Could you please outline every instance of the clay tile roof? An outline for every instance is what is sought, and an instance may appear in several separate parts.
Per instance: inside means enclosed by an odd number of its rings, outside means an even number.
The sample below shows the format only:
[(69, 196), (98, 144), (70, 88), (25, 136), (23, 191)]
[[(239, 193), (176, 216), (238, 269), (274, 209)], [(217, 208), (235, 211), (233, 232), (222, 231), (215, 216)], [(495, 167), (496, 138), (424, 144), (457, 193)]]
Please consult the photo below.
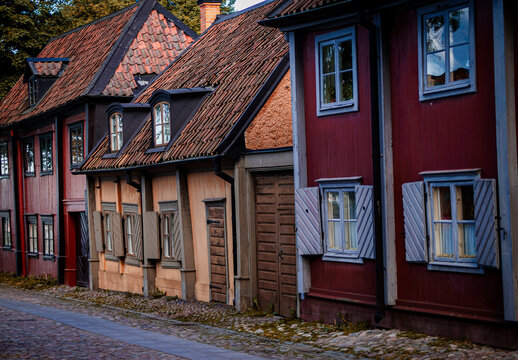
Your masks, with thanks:
[[(133, 91), (137, 86), (135, 81), (133, 75), (158, 74), (179, 55), (181, 51), (189, 46), (193, 40), (190, 36), (184, 36), (179, 46), (171, 50), (167, 50), (167, 45), (175, 42), (179, 42), (178, 33), (184, 34), (184, 30), (177, 28), (175, 23), (167, 21), (164, 15), (155, 10), (153, 10), (142, 28), (130, 46), (118, 68), (103, 92), (104, 95), (133, 95)], [(142, 59), (147, 57), (144, 67)]]
[(135, 102), (146, 103), (154, 92), (161, 89), (177, 89), (203, 87), (213, 87), (214, 91), (207, 97), (174, 142), (164, 152), (146, 153), (151, 145), (152, 137), (152, 124), (148, 118), (140, 130), (127, 146), (126, 150), (115, 159), (101, 158), (108, 147), (108, 135), (104, 138), (85, 162), (81, 170), (105, 170), (152, 164), (217, 155), (218, 147), (230, 132), (272, 73), (279, 65), (288, 52), (289, 46), (281, 32), (276, 29), (262, 27), (257, 22), (262, 19), (279, 4), (280, 0), (263, 3), (248, 10), (224, 17), (217, 21), (136, 98)]
[[(28, 109), (28, 86), (21, 77), (0, 104), (0, 127), (8, 125), (42, 113), (67, 103), (86, 93), (97, 72), (107, 57), (115, 43), (137, 8), (136, 4), (125, 9), (89, 24), (66, 33), (50, 40), (37, 58), (70, 58), (69, 65), (37, 105)], [(60, 65), (44, 62), (34, 62), (35, 67), (45, 73), (53, 73), (57, 70), (54, 66)]]
[(43, 76), (49, 76), (56, 77), (61, 70), (61, 69), (64, 63), (64, 61), (34, 61), (33, 63), (38, 75)]

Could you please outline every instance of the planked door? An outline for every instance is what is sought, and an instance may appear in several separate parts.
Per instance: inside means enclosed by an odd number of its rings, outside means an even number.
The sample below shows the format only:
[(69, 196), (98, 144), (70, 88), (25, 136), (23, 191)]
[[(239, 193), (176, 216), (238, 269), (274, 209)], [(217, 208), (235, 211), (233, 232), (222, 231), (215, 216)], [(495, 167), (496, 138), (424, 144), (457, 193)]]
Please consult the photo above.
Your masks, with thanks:
[(224, 203), (207, 203), (206, 208), (208, 233), (209, 249), (210, 281), (210, 295), (211, 301), (223, 303), (227, 303), (227, 295), (228, 281), (226, 247), (225, 209)]
[(77, 248), (76, 255), (76, 284), (79, 286), (88, 287), (89, 283), (89, 262), (88, 264), (89, 250), (88, 223), (87, 217), (85, 212), (80, 212), (78, 217), (76, 217), (76, 225), (77, 223), (80, 230), (76, 232), (78, 235)]
[(257, 263), (257, 281), (258, 301), (261, 308), (265, 311), (274, 311), (283, 316), (291, 316), (296, 310), (296, 268), (294, 196), (293, 176), (291, 172), (275, 172), (255, 175), (255, 182)]

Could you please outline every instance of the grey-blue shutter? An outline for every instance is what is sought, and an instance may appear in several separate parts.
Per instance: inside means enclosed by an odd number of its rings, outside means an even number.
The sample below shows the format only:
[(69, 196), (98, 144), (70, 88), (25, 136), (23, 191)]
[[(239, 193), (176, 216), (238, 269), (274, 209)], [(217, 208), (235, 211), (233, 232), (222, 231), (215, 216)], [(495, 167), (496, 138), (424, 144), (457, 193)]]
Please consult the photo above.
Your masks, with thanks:
[(496, 183), (494, 179), (480, 179), (474, 181), (475, 225), (475, 233), (477, 257), (479, 265), (491, 267), (499, 267), (498, 248), (498, 239), (496, 231), (496, 225), (495, 218), (496, 210), (495, 195)]
[(426, 217), (424, 191), (424, 182), (413, 182), (411, 183), (406, 183), (402, 185), (405, 235), (406, 262), (428, 262), (426, 227)]
[(357, 222), (356, 226), (359, 256), (361, 258), (375, 259), (374, 232), (373, 205), (373, 187), (365, 185), (358, 185), (355, 187), (356, 209)]
[(300, 255), (314, 255), (323, 254), (320, 217), (319, 188), (317, 187), (309, 187), (307, 188), (300, 188), (296, 190), (295, 195), (296, 232), (296, 241), (298, 250)]

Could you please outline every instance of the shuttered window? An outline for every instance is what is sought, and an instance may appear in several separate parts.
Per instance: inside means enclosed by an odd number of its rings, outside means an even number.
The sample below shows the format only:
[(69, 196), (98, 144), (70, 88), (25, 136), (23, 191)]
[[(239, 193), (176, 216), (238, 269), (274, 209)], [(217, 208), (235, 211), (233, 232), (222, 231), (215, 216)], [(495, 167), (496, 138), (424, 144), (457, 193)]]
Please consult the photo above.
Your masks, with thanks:
[(451, 172), (449, 173), (422, 173), (426, 181), (420, 182), (403, 184), (403, 197), (404, 211), (406, 260), (410, 262), (428, 262), (430, 269), (444, 270), (450, 267), (468, 269), (476, 269), (481, 266), (498, 267), (498, 245), (496, 229), (495, 180), (480, 179), (477, 172)]

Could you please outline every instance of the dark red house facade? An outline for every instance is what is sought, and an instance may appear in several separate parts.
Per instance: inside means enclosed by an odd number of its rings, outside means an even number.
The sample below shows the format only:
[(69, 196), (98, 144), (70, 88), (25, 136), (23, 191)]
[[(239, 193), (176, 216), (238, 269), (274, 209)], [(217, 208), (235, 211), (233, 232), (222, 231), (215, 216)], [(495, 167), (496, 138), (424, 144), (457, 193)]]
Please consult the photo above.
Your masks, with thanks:
[(369, 320), (378, 325), (411, 329), (509, 347), (516, 347), (518, 311), (518, 238), (518, 195), (515, 190), (518, 181), (515, 94), (515, 58), (517, 9), (513, 2), (496, 0), (450, 1), (319, 1), (286, 1), (271, 13), (263, 25), (277, 27), (287, 33), (290, 43), (292, 85), (297, 244), (299, 311), (304, 319), (333, 321), (339, 312), (354, 320)]
[(46, 274), (57, 278), (59, 283), (88, 286), (88, 236), (85, 198), (86, 180), (85, 176), (72, 176), (71, 171), (79, 166), (107, 129), (104, 119), (106, 107), (113, 101), (128, 102), (136, 92), (157, 75), (196, 38), (196, 34), (155, 1), (146, 0), (50, 40), (37, 58), (27, 59), (26, 72), (0, 104), (0, 161), (2, 165), (0, 176), (0, 217), (2, 221), (0, 271), (15, 272), (20, 275), (37, 275)]

